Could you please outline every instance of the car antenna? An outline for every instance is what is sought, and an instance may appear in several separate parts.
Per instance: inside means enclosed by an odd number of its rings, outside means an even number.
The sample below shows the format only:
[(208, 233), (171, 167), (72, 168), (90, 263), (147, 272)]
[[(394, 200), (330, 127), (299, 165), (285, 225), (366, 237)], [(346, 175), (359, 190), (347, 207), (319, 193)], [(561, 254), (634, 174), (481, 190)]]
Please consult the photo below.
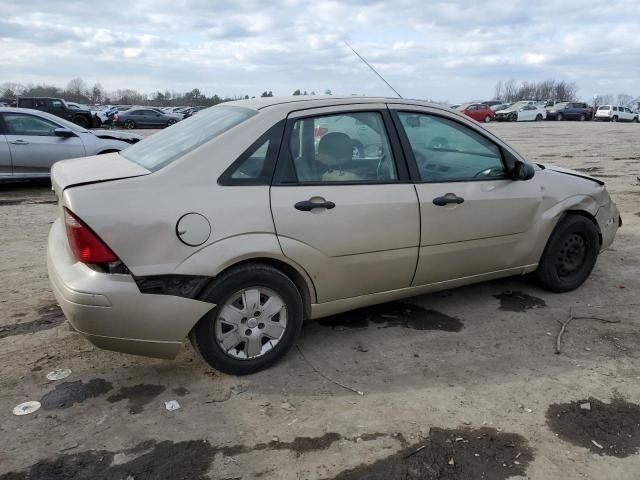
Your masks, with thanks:
[(402, 99), (403, 98), (398, 91), (393, 88), (390, 83), (385, 80), (380, 73), (377, 72), (374, 67), (365, 60), (350, 44), (343, 40), (343, 41), (347, 47), (349, 47), (357, 57), (361, 60), (380, 78), (389, 88), (391, 88), (398, 97)]

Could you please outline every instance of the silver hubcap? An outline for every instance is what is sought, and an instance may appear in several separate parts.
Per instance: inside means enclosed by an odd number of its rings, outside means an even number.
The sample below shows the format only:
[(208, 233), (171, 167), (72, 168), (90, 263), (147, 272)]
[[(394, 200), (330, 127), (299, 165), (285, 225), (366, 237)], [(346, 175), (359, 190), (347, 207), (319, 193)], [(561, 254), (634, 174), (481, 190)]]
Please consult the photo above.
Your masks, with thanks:
[(220, 310), (215, 326), (215, 337), (217, 342), (226, 354), (237, 359), (253, 359), (263, 356), (275, 347), (285, 333), (287, 324), (287, 311), (285, 303), (280, 296), (270, 289), (262, 287), (252, 287), (233, 294)]

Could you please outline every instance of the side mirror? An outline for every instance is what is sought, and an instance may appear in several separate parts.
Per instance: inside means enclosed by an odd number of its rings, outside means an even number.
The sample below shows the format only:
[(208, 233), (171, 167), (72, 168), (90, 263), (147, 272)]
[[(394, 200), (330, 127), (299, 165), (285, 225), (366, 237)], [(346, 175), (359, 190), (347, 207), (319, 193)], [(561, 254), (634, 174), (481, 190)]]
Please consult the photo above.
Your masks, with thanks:
[(513, 170), (513, 175), (515, 179), (525, 181), (530, 179), (534, 177), (535, 173), (535, 169), (532, 165), (518, 160), (515, 163)]
[(54, 134), (59, 137), (66, 138), (72, 137), (76, 134), (71, 130), (64, 128), (57, 128), (54, 130)]
[(525, 110), (524, 107), (522, 108), (521, 109), (520, 107), (519, 112), (521, 112)]

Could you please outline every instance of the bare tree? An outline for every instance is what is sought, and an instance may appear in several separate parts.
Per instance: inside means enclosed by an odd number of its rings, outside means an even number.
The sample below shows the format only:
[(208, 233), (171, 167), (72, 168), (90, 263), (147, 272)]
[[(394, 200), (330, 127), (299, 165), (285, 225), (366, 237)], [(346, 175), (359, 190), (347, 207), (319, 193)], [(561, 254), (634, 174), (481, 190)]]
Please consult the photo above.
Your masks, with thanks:
[(613, 103), (614, 103), (614, 98), (613, 94), (608, 93), (610, 94), (605, 94), (597, 95), (594, 102), (596, 107), (598, 107), (602, 105), (609, 105)]
[(617, 96), (617, 104), (620, 106), (627, 107), (631, 107), (634, 100), (634, 98), (632, 95), (624, 93), (619, 93)]
[(78, 102), (85, 102), (89, 101), (89, 94), (88, 89), (85, 83), (81, 78), (77, 77), (69, 81), (66, 88), (64, 93), (67, 100)]

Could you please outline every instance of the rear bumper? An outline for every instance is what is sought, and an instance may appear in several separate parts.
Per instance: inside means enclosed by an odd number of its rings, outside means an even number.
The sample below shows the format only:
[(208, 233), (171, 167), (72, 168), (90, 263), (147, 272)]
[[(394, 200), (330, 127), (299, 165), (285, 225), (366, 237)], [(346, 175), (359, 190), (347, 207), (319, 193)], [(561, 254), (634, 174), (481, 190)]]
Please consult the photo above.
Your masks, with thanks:
[(75, 329), (98, 347), (121, 352), (163, 358), (174, 358), (190, 329), (215, 305), (201, 301), (167, 295), (142, 294), (131, 276), (97, 272), (72, 258), (69, 252), (65, 232), (61, 223), (58, 219), (52, 226), (48, 240), (47, 263), (50, 283), (56, 298), (66, 317)]

